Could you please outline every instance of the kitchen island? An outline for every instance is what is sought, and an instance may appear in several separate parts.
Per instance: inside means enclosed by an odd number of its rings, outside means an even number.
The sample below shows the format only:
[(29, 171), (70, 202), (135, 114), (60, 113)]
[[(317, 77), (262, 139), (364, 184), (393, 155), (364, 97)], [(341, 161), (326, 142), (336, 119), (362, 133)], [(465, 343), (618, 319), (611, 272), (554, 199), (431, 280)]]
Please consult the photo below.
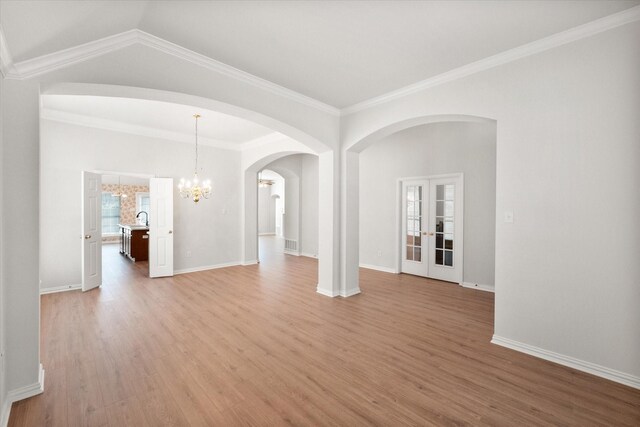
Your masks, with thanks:
[(120, 239), (120, 254), (127, 256), (131, 261), (144, 261), (148, 260), (148, 248), (149, 234), (148, 236), (149, 227), (144, 225), (132, 224), (118, 224), (121, 230)]

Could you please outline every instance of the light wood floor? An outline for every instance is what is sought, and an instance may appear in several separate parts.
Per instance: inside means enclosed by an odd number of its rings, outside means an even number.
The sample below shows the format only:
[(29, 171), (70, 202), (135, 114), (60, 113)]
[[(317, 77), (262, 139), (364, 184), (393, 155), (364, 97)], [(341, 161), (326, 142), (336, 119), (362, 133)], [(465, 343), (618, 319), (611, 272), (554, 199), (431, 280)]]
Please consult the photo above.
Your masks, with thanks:
[(325, 297), (315, 293), (317, 261), (263, 251), (261, 265), (220, 269), (151, 280), (146, 277), (146, 263), (133, 264), (120, 257), (114, 244), (105, 251), (105, 285), (86, 294), (76, 291), (42, 296), (42, 361), (46, 370), (44, 394), (13, 404), (10, 426), (79, 425), (114, 426), (192, 425), (197, 426), (270, 425), (512, 425), (640, 425), (640, 391), (490, 344), (493, 327), (493, 295), (441, 282), (361, 269), (361, 295), (346, 299)]

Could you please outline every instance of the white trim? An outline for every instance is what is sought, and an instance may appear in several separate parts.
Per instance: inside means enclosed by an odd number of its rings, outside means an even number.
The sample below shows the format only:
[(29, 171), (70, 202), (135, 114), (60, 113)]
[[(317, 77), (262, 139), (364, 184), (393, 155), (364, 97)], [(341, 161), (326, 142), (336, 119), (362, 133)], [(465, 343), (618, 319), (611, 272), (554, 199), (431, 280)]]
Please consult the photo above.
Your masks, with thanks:
[(360, 263), (358, 267), (388, 273), (398, 274), (397, 270), (393, 268), (385, 267), (374, 265)]
[(306, 253), (304, 252), (300, 252), (300, 256), (309, 257), (309, 258), (318, 259), (318, 258), (317, 254)]
[(340, 296), (345, 298), (353, 296), (361, 293), (361, 291), (359, 287), (357, 287), (348, 291), (342, 291), (340, 292)]
[(145, 32), (138, 29), (133, 29), (124, 32), (58, 51), (13, 64), (13, 69), (4, 76), (7, 78), (23, 80), (37, 76), (137, 44), (149, 47), (228, 77), (238, 80), (258, 88), (335, 116), (341, 115), (339, 109), (297, 92), (228, 65), (216, 60)]
[(241, 263), (242, 266), (247, 266), (259, 264), (259, 261), (257, 260), (249, 260)]
[(82, 288), (82, 284), (74, 284), (72, 285), (66, 285), (54, 287), (49, 287), (40, 289), (40, 295), (43, 295), (53, 293), (64, 292), (69, 291), (78, 290)]
[(333, 298), (339, 296), (339, 292), (335, 291), (327, 291), (317, 286), (316, 292), (322, 295)]
[(8, 423), (10, 415), (11, 407), (13, 403), (42, 393), (44, 389), (45, 372), (42, 364), (39, 364), (38, 382), (37, 382), (8, 392), (4, 403), (2, 407), (2, 412), (0, 420), (0, 426), (6, 427)]
[(537, 357), (546, 360), (581, 371), (613, 381), (638, 389), (640, 389), (640, 377), (629, 374), (589, 362), (568, 356), (523, 343), (506, 338), (498, 336), (494, 334), (492, 338), (491, 343)]
[(274, 232), (270, 232), (266, 233), (258, 233), (258, 236), (274, 236), (277, 234)]
[(387, 93), (352, 105), (341, 110), (341, 115), (347, 115), (404, 97), (409, 96), (429, 88), (433, 87), (478, 73), (488, 69), (524, 58), (588, 37), (635, 21), (640, 20), (640, 6), (636, 6), (626, 10), (583, 24), (538, 40), (528, 43), (465, 65)]
[(292, 251), (290, 250), (284, 249), (283, 253), (289, 255), (296, 256), (300, 256), (300, 252), (296, 251)]
[(8, 48), (7, 41), (1, 26), (0, 27), (0, 72), (4, 78), (9, 78), (7, 77), (16, 73), (16, 72), (10, 52)]
[(489, 292), (495, 293), (495, 289), (494, 286), (488, 285), (479, 284), (470, 282), (460, 282), (460, 286), (467, 288), (479, 290)]
[(177, 275), (209, 270), (210, 270), (235, 266), (244, 265), (239, 262), (231, 262), (229, 263), (224, 263), (212, 265), (202, 266), (192, 268), (188, 268), (184, 269), (174, 270), (174, 275)]

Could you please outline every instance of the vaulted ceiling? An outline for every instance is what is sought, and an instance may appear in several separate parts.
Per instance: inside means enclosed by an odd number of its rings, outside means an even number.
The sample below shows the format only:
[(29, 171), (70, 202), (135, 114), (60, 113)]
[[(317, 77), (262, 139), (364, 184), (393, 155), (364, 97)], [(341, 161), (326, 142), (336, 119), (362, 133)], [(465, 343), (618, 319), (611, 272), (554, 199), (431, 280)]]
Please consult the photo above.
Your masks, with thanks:
[(14, 62), (19, 62), (136, 28), (338, 108), (343, 108), (490, 56), (638, 5), (639, 1), (327, 1), (16, 1), (0, 0), (0, 24)]

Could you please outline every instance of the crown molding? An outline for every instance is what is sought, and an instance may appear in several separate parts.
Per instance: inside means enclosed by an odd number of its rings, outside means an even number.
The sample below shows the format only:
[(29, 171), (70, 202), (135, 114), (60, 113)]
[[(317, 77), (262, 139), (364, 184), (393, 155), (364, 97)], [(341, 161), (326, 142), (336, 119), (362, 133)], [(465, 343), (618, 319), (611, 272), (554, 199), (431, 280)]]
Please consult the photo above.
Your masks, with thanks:
[(79, 63), (135, 44), (138, 40), (138, 30), (134, 29), (79, 45), (51, 53), (15, 63), (16, 75), (7, 77), (20, 80), (28, 79)]
[(640, 5), (631, 8), (529, 43), (497, 54), (460, 67), (421, 81), (370, 99), (363, 101), (342, 109), (340, 114), (343, 116), (351, 114), (404, 97), (417, 93), (426, 89), (469, 76), (476, 73), (548, 50), (636, 21), (640, 20)]
[(0, 26), (0, 71), (6, 79), (28, 79), (136, 44), (140, 44), (157, 50), (251, 85), (266, 91), (335, 116), (344, 116), (420, 92), (426, 89), (459, 79), (569, 43), (633, 22), (640, 20), (640, 5), (628, 9), (538, 40), (494, 55), (387, 93), (340, 109), (243, 71), (140, 30), (135, 29), (49, 54), (16, 63), (13, 63), (2, 28)]
[[(146, 46), (181, 59), (223, 75), (246, 83), (263, 90), (335, 116), (340, 115), (340, 110), (322, 102), (241, 70), (140, 30), (133, 29), (127, 31), (49, 54), (12, 64), (13, 68), (3, 73), (6, 78), (23, 80), (38, 76), (112, 52), (136, 44)], [(10, 57), (4, 36), (2, 36), (3, 58), (5, 49), (7, 53), (6, 59)]]
[(4, 78), (11, 78), (10, 76), (16, 75), (17, 72), (14, 67), (13, 62), (2, 27), (0, 25), (0, 72)]
[[(193, 144), (194, 139), (193, 134), (187, 133), (176, 132), (138, 125), (127, 124), (122, 122), (85, 115), (70, 113), (58, 110), (50, 109), (41, 109), (41, 116), (42, 119), (63, 123), (134, 135), (147, 137), (188, 144)], [(250, 143), (254, 140), (243, 143), (238, 143), (199, 136), (198, 142), (206, 146), (235, 151), (241, 151), (245, 149), (246, 144)]]
[(269, 81), (256, 76), (201, 54), (195, 52), (173, 43), (152, 35), (143, 31), (138, 30), (138, 36), (141, 44), (201, 66), (218, 73), (241, 81), (277, 95), (281, 96), (316, 109), (336, 116), (340, 116), (340, 110), (337, 108)]

